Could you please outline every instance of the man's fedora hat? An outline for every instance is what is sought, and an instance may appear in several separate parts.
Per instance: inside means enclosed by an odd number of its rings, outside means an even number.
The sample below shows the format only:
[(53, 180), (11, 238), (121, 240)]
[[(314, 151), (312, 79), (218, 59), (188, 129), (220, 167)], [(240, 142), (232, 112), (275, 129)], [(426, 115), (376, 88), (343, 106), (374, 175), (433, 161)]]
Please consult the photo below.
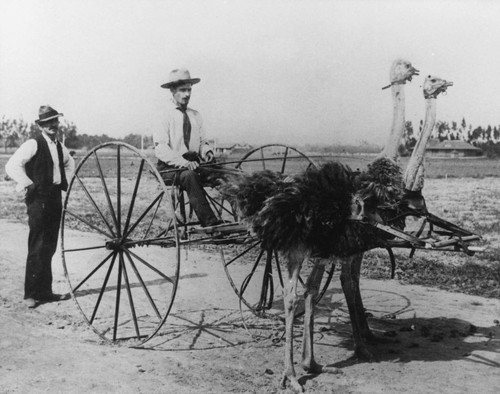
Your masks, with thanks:
[(189, 71), (186, 69), (175, 69), (170, 72), (169, 77), (169, 81), (166, 83), (161, 85), (162, 88), (169, 88), (186, 83), (196, 84), (196, 83), (200, 82), (200, 78), (191, 78)]
[(58, 112), (51, 107), (47, 105), (41, 105), (39, 111), (39, 119), (34, 121), (38, 124), (43, 124), (43, 123), (58, 117), (63, 116), (63, 114)]

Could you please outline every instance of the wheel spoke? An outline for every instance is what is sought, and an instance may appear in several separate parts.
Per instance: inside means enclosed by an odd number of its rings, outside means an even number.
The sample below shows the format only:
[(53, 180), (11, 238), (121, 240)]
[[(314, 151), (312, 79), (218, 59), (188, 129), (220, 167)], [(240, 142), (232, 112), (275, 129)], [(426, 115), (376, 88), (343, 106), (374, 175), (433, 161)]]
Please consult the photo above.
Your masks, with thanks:
[(117, 222), (116, 214), (114, 209), (106, 182), (104, 177), (99, 159), (96, 153), (96, 151), (93, 152), (93, 153), (96, 163), (103, 188), (104, 192), (108, 205), (109, 210), (111, 214), (116, 228), (118, 228), (118, 220)]
[(143, 264), (155, 272), (163, 278), (170, 283), (174, 284), (176, 282), (173, 280), (153, 266), (136, 254), (129, 250), (128, 252), (135, 258)]
[[(263, 277), (262, 279), (261, 294), (257, 308), (257, 310), (269, 309), (271, 308), (274, 296), (274, 286), (272, 272), (272, 250), (268, 250), (266, 256), (266, 263)], [(269, 298), (267, 297), (269, 293)]]
[(123, 264), (123, 276), (125, 281), (129, 303), (131, 310), (132, 317), (137, 338), (140, 338), (139, 326), (138, 326), (134, 303), (130, 284), (126, 267), (122, 252), (120, 252), (121, 256), (121, 260)]
[(124, 246), (128, 248), (136, 246), (148, 245), (151, 244), (160, 243), (165, 244), (170, 246), (175, 247), (175, 239), (173, 236), (167, 237), (162, 237), (160, 233), (160, 237), (156, 237), (138, 240), (139, 241), (127, 241), (123, 243), (123, 247)]
[(277, 270), (280, 283), (281, 287), (284, 288), (283, 276), (282, 274), (281, 267), (279, 262), (278, 253), (275, 251), (274, 250), (275, 256), (276, 266), (276, 270)]
[(117, 333), (119, 313), (120, 307), (121, 289), (121, 285), (123, 265), (123, 254), (120, 250), (119, 255), (119, 263), (118, 270), (116, 295), (115, 310), (114, 320), (113, 333), (113, 341), (115, 341), (117, 337)]
[[(143, 212), (140, 216), (125, 234), (124, 237), (125, 238), (129, 237), (136, 227), (148, 213), (155, 204), (159, 205), (161, 202), (162, 197), (163, 199), (164, 192), (162, 191), (153, 201)], [(156, 208), (155, 212), (156, 214), (156, 212), (158, 208)], [(153, 218), (157, 215), (154, 215), (153, 217)]]
[(121, 164), (120, 145), (117, 145), (117, 222), (118, 226), (117, 230), (118, 236), (122, 236), (121, 217)]
[(244, 296), (243, 295), (247, 288), (250, 281), (253, 276), (260, 261), (265, 251), (266, 250), (262, 249), (259, 254), (254, 264), (250, 273), (247, 277), (242, 286), (240, 290), (240, 296)]
[(283, 161), (281, 169), (281, 173), (282, 175), (285, 171), (286, 161), (287, 163), (288, 150), (289, 150), (287, 146), (285, 149), (285, 153), (283, 159)]
[(128, 250), (124, 248), (124, 251), (134, 272), (142, 287), (151, 305), (160, 321), (162, 320), (162, 317), (151, 295), (146, 286), (144, 281), (137, 268)]
[(114, 252), (111, 252), (108, 256), (103, 259), (90, 273), (90, 274), (81, 281), (73, 290), (73, 292), (76, 292), (89, 278), (93, 276), (95, 272), (96, 272), (110, 259)]
[(72, 212), (67, 209), (65, 209), (65, 212), (69, 214), (78, 220), (102, 234), (109, 238), (113, 238), (113, 236), (107, 233), (101, 229), (94, 225), (89, 222), (78, 215)]
[(102, 249), (106, 247), (105, 245), (101, 245), (99, 246), (95, 246), (79, 248), (67, 249), (63, 249), (62, 252), (64, 253), (73, 252), (84, 251), (89, 250)]
[(138, 189), (140, 182), (144, 165), (145, 161), (146, 160), (142, 159), (140, 164), (138, 173), (136, 181), (131, 199), (126, 221), (123, 231), (125, 235), (127, 232), (131, 217), (134, 207)]
[(112, 228), (106, 219), (97, 205), (95, 201), (91, 196), (88, 190), (81, 179), (78, 175), (75, 175), (75, 177), (81, 186), (91, 203), (94, 207), (101, 218), (108, 228), (111, 234), (113, 234), (113, 238), (115, 236), (114, 232)]
[(117, 253), (113, 253), (113, 257), (104, 280), (97, 300), (90, 320), (90, 324), (93, 324), (94, 319), (97, 313), (102, 298), (105, 290), (116, 259)]
[[(156, 206), (153, 214), (150, 221), (148, 226), (144, 234), (143, 239), (146, 239), (147, 235), (148, 236), (154, 221), (156, 219), (159, 207), (163, 198), (163, 194), (162, 193), (162, 197)], [(170, 222), (169, 225), (170, 227)]]
[[(225, 265), (223, 266), (227, 267), (235, 261), (253, 249), (262, 242), (260, 241), (258, 241), (256, 242), (242, 252), (228, 262), (223, 264)], [(221, 252), (222, 253), (223, 253), (222, 249)]]

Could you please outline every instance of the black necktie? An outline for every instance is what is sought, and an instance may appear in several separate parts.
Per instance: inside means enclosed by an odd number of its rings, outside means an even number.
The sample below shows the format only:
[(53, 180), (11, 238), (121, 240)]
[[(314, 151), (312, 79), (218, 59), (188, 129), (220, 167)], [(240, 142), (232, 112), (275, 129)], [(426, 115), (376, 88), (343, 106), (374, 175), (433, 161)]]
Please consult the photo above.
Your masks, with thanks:
[(59, 167), (61, 178), (61, 183), (60, 185), (62, 190), (66, 191), (68, 186), (68, 185), (65, 173), (64, 165), (64, 161), (61, 143), (58, 141), (56, 141), (57, 153), (58, 153)]
[(176, 109), (179, 109), (183, 114), (183, 132), (184, 142), (187, 149), (189, 150), (189, 145), (191, 133), (191, 124), (187, 113), (186, 108), (179, 107)]

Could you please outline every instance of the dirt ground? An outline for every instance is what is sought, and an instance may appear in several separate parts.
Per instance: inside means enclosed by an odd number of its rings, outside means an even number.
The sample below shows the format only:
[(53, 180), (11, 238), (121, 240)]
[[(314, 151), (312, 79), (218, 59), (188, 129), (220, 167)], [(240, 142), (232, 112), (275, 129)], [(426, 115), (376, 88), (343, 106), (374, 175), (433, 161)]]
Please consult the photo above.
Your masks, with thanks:
[[(278, 386), (283, 366), (284, 342), (280, 340), (284, 328), (275, 322), (253, 318), (248, 312), (240, 312), (238, 300), (229, 284), (217, 255), (195, 250), (190, 251), (189, 263), (181, 267), (181, 280), (173, 310), (159, 334), (141, 348), (131, 348), (103, 343), (84, 322), (73, 300), (42, 305), (30, 311), (22, 304), (27, 225), (0, 219), (0, 392), (5, 393), (111, 393), (289, 393)], [(315, 350), (319, 363), (341, 367), (342, 374), (311, 376), (296, 368), (308, 393), (497, 393), (500, 384), (500, 300), (447, 292), (419, 286), (403, 285), (393, 280), (361, 280), (366, 308), (374, 316), (368, 320), (375, 333), (394, 339), (395, 343), (380, 345), (371, 348), (379, 361), (374, 363), (358, 362), (352, 358), (352, 344), (349, 321), (338, 281), (335, 277), (320, 306), (315, 331)], [(55, 292), (68, 292), (58, 251), (53, 262)], [(296, 325), (296, 360), (300, 357), (300, 325)]]

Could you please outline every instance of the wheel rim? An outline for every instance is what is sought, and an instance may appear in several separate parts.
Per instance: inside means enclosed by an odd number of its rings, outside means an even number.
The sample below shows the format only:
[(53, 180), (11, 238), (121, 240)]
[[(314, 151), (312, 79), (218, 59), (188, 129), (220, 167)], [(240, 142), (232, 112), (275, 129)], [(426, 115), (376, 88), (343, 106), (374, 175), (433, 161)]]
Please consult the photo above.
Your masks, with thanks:
[[(100, 145), (88, 153), (79, 163), (71, 180), (63, 206), (61, 233), (61, 243), (63, 267), (73, 298), (89, 326), (102, 338), (107, 341), (127, 340), (132, 345), (142, 344), (154, 336), (162, 326), (171, 310), (178, 284), (180, 260), (179, 243), (168, 192), (157, 170), (145, 156), (135, 148), (125, 143), (113, 142)], [(164, 230), (173, 223), (172, 228), (168, 233)]]
[(248, 173), (265, 170), (269, 170), (287, 175), (295, 175), (311, 167), (317, 167), (315, 162), (297, 149), (286, 145), (276, 144), (268, 144), (255, 149), (249, 152), (237, 163), (236, 168)]
[[(264, 250), (260, 248), (260, 242), (255, 239), (245, 245), (226, 248), (221, 254), (224, 269), (233, 289), (241, 301), (245, 305), (258, 317), (273, 317), (284, 318), (283, 299), (283, 283), (282, 264), (276, 252), (272, 250)], [(291, 176), (296, 175), (312, 167), (316, 167), (316, 163), (298, 150), (290, 146), (278, 144), (268, 144), (255, 149), (249, 152), (237, 163), (236, 168), (245, 172), (250, 173), (257, 171), (268, 170)], [(311, 264), (304, 264), (299, 280), (298, 303), (295, 316), (301, 316), (304, 312), (304, 301), (302, 296), (305, 289), (305, 281), (312, 268)], [(325, 268), (318, 296), (314, 299), (315, 304), (319, 302), (327, 290), (334, 272), (334, 266)], [(240, 268), (242, 264), (244, 268)]]

